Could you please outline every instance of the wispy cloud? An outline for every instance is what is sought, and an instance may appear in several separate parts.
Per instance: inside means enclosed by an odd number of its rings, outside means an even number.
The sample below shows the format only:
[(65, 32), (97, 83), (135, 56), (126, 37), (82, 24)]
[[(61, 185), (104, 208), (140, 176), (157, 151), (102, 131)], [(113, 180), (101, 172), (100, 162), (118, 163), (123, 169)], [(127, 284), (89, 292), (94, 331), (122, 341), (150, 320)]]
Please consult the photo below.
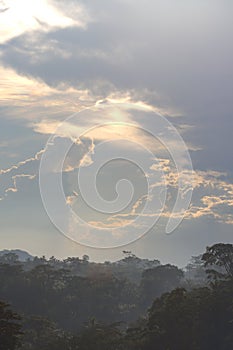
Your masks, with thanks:
[(39, 161), (39, 160), (41, 156), (44, 152), (44, 149), (43, 149), (39, 151), (35, 154), (36, 155), (32, 157), (19, 162), (17, 164), (13, 165), (10, 167), (9, 168), (0, 170), (0, 175), (7, 174), (13, 171), (13, 170), (17, 170), (23, 166), (31, 162), (35, 161)]
[[(29, 174), (25, 173), (26, 167), (28, 167), (31, 171), (30, 166), (33, 164), (33, 169), (34, 167), (34, 162), (38, 163), (40, 159), (42, 154), (44, 153), (44, 149), (43, 149), (39, 151), (33, 156), (22, 161), (21, 161), (14, 165), (6, 169), (1, 169), (0, 172), (0, 181), (2, 185), (1, 188), (1, 192), (4, 194), (1, 196), (1, 200), (2, 200), (7, 197), (9, 193), (15, 193), (19, 191), (18, 181), (23, 179), (30, 180), (34, 180), (37, 176), (37, 174)], [(4, 179), (4, 181), (2, 181), (2, 176)], [(38, 164), (37, 167), (38, 169)]]
[[(208, 217), (212, 218), (218, 222), (226, 224), (233, 224), (233, 184), (227, 181), (227, 175), (228, 174), (209, 170), (211, 171), (196, 171), (193, 173), (186, 173), (187, 184), (190, 184), (190, 181), (193, 177), (192, 186), (194, 190), (192, 200), (190, 206), (184, 215), (184, 219), (189, 220), (199, 219), (203, 217)], [(167, 191), (167, 200), (163, 210), (156, 213), (142, 213), (143, 205), (146, 201), (151, 200), (151, 196), (153, 196), (153, 187), (161, 187), (163, 183), (154, 182), (148, 192), (149, 196), (143, 196), (137, 200), (128, 212), (117, 214), (110, 217), (106, 220), (110, 223), (105, 226), (122, 227), (126, 224), (133, 223), (137, 217), (143, 217), (142, 223), (146, 224), (147, 218), (158, 217), (170, 218), (171, 216), (179, 218), (179, 217), (183, 217), (183, 212), (172, 212), (172, 206), (178, 190), (178, 174), (170, 160), (162, 158), (150, 168), (155, 172), (162, 170), (164, 174), (164, 179)], [(153, 176), (152, 172), (149, 176)]]
[(12, 193), (18, 192), (18, 189), (17, 182), (19, 179), (23, 179), (34, 180), (36, 177), (36, 175), (24, 174), (17, 174), (19, 175), (12, 176), (13, 183), (13, 187), (10, 187), (5, 190), (5, 196), (6, 194), (6, 197), (9, 192), (14, 192)]

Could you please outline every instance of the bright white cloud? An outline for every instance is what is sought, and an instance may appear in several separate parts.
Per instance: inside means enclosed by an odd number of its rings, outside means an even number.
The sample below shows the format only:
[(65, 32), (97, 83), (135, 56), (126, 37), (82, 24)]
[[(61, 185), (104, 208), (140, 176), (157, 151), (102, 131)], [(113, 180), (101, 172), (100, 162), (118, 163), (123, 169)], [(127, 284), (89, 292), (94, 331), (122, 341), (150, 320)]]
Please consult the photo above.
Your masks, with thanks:
[(3, 7), (5, 11), (0, 13), (0, 43), (4, 43), (11, 39), (28, 31), (49, 31), (55, 28), (64, 28), (72, 26), (78, 26), (84, 29), (88, 21), (88, 16), (83, 7), (77, 4), (75, 7), (68, 1), (61, 10), (56, 2), (57, 1), (45, 0), (22, 0), (18, 1), (12, 0), (6, 0)]

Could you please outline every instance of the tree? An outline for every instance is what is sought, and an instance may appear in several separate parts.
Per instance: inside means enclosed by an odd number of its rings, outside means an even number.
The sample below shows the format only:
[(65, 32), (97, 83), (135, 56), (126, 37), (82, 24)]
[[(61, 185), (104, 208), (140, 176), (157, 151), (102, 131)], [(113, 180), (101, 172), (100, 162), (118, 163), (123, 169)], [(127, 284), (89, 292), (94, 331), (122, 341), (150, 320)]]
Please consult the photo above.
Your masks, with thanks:
[(3, 264), (8, 264), (10, 265), (19, 264), (19, 258), (17, 254), (10, 252), (5, 254), (4, 253), (1, 257), (0, 255), (0, 263)]
[(209, 287), (198, 288), (188, 291), (183, 288), (179, 288), (163, 295), (155, 300), (150, 309), (147, 325), (138, 332), (139, 336), (137, 338), (142, 338), (141, 347), (132, 347), (132, 349), (149, 350), (205, 350), (209, 349), (214, 350), (226, 350), (233, 349), (233, 283), (232, 279), (218, 281)]
[(232, 278), (233, 276), (233, 244), (227, 244), (219, 243), (207, 248), (206, 247), (206, 252), (203, 254), (202, 259), (205, 263), (205, 267), (214, 265), (225, 268), (226, 274)]
[(52, 322), (45, 318), (37, 316), (26, 317), (24, 325), (25, 332), (23, 340), (22, 348), (19, 350), (71, 350), (69, 349), (75, 350), (75, 348), (71, 347), (72, 339), (73, 338), (69, 333), (62, 330), (58, 328), (54, 322)]
[(82, 259), (84, 263), (88, 263), (89, 261), (89, 256), (85, 254), (84, 254), (82, 258)]
[(9, 305), (4, 302), (0, 301), (0, 346), (1, 350), (14, 350), (20, 345), (21, 341), (22, 332), (21, 331), (21, 324), (18, 322), (21, 320), (20, 316), (9, 309)]
[(119, 323), (112, 324), (108, 325), (101, 324), (96, 322), (93, 318), (82, 331), (79, 336), (78, 335), (75, 342), (77, 349), (84, 350), (116, 350), (120, 349), (121, 344), (123, 340), (122, 334), (119, 328)]
[(163, 293), (168, 292), (177, 287), (180, 286), (181, 279), (183, 278), (183, 271), (173, 265), (167, 264), (168, 265), (163, 265), (150, 269), (145, 270), (142, 274), (141, 287), (140, 285), (141, 293), (141, 299), (146, 307), (149, 307), (155, 298), (160, 296)]

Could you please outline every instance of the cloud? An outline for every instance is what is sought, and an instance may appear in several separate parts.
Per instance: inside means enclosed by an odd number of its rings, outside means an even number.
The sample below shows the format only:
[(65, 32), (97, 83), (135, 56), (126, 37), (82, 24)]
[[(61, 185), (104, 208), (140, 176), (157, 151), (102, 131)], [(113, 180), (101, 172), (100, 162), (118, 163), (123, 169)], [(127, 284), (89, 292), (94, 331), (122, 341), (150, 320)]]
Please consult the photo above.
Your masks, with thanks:
[(17, 185), (18, 179), (25, 179), (25, 178), (29, 180), (34, 180), (36, 177), (36, 175), (24, 174), (20, 174), (12, 176), (13, 183), (13, 187), (10, 187), (5, 190), (5, 195), (6, 197), (9, 192), (14, 192), (12, 193), (18, 192), (18, 187)]
[[(13, 41), (12, 45), (20, 49), (14, 53), (12, 47), (3, 48), (3, 56), (6, 64), (10, 64), (20, 71), (29, 74), (39, 77), (53, 85), (65, 82), (76, 87), (78, 81), (89, 88), (94, 86), (97, 80), (105, 81), (115, 86), (120, 90), (132, 89), (136, 87), (141, 90), (146, 88), (152, 92), (158, 92), (172, 104), (187, 111), (208, 110), (214, 111), (217, 104), (214, 99), (209, 100), (213, 93), (222, 100), (224, 97), (219, 86), (219, 79), (230, 88), (230, 70), (232, 58), (232, 46), (228, 39), (229, 34), (232, 30), (231, 14), (232, 4), (226, 0), (221, 2), (210, 0), (200, 3), (181, 1), (178, 5), (169, 0), (167, 4), (161, 0), (154, 2), (146, 1), (147, 6), (143, 6), (140, 2), (122, 1), (117, 0), (109, 1), (103, 0), (101, 6), (94, 2), (85, 1), (85, 5), (94, 21), (85, 31), (72, 27), (63, 28), (49, 33), (42, 37), (36, 38), (37, 43), (28, 41), (26, 36)], [(72, 18), (73, 9), (77, 8), (80, 3), (59, 1), (48, 3), (61, 10), (64, 17)], [(48, 44), (51, 42), (53, 48), (57, 43), (58, 55), (54, 55)], [(229, 102), (229, 94), (225, 95), (225, 101)], [(65, 55), (59, 55), (59, 52), (67, 53), (69, 57)], [(33, 55), (37, 62), (31, 59)]]
[(65, 5), (56, 1), (46, 0), (35, 1), (25, 0), (18, 1), (10, 0), (6, 0), (5, 3), (6, 8), (3, 9), (0, 14), (1, 18), (0, 41), (1, 44), (10, 40), (27, 32), (34, 31), (48, 32), (55, 29), (59, 28), (76, 27), (85, 28), (89, 20), (86, 10), (79, 4), (73, 5), (72, 2), (67, 2)]
[(88, 166), (92, 164), (92, 159), (91, 157), (94, 152), (95, 145), (94, 144), (93, 140), (90, 138), (83, 137), (77, 139), (69, 151), (64, 161), (63, 168), (63, 172), (67, 173), (72, 172), (76, 169), (83, 167)]
[(72, 195), (66, 196), (66, 200), (67, 204), (71, 206), (74, 205), (75, 202), (78, 196), (78, 194), (75, 190), (74, 192), (73, 190)]
[(23, 166), (34, 161), (39, 161), (39, 160), (41, 156), (44, 152), (44, 149), (43, 149), (39, 151), (35, 154), (36, 155), (32, 157), (19, 162), (17, 164), (13, 165), (10, 167), (6, 169), (1, 169), (0, 171), (0, 175), (7, 174), (15, 170), (17, 170)]
[(0, 106), (4, 111), (4, 116), (11, 119), (19, 119), (28, 121), (32, 123), (32, 120), (42, 121), (47, 116), (46, 122), (48, 131), (43, 133), (52, 133), (59, 122), (61, 120), (73, 113), (77, 112), (87, 106), (94, 104), (96, 100), (91, 96), (90, 91), (75, 89), (65, 85), (62, 85), (56, 88), (50, 87), (42, 81), (34, 78), (18, 74), (12, 69), (6, 68), (0, 65), (1, 84), (0, 87)]
[[(194, 191), (190, 208), (186, 211), (185, 216), (186, 219), (197, 219), (205, 216), (212, 217), (219, 222), (230, 224), (233, 218), (233, 184), (228, 179), (226, 173), (211, 170), (207, 171), (200, 171), (196, 170), (192, 175), (187, 171), (185, 175), (185, 180), (189, 185), (192, 178), (193, 179), (192, 184)], [(151, 169), (157, 171), (160, 166), (165, 175), (165, 182), (168, 189), (178, 189), (178, 174), (172, 166), (170, 160), (165, 159), (161, 159), (159, 163), (152, 166)], [(172, 214), (169, 210), (169, 204), (167, 207), (167, 212), (161, 214), (166, 217), (170, 217)], [(173, 214), (178, 216), (182, 213)]]
[[(184, 220), (192, 220), (199, 219), (203, 217), (208, 217), (213, 219), (217, 222), (227, 224), (233, 224), (233, 184), (227, 181), (227, 175), (228, 174), (209, 170), (211, 171), (195, 171), (193, 174), (186, 172), (186, 176), (187, 184), (191, 184), (189, 180), (193, 178), (192, 185), (194, 192), (190, 206), (184, 214)], [(167, 198), (165, 206), (160, 212), (154, 213), (142, 212), (141, 204), (145, 205), (145, 202), (151, 200), (151, 196), (154, 196), (153, 188), (160, 187), (164, 184), (156, 181), (148, 190), (148, 195), (145, 195), (138, 199), (128, 212), (114, 215), (108, 218), (108, 220), (112, 226), (116, 225), (120, 227), (133, 222), (139, 217), (143, 219), (141, 222), (146, 224), (148, 218), (155, 217), (169, 218), (172, 217), (176, 218), (183, 217), (183, 211), (175, 213), (171, 211), (174, 204), (174, 198), (176, 197), (178, 188), (178, 174), (171, 161), (172, 160), (160, 158), (156, 164), (153, 164), (150, 169), (154, 172), (147, 175), (153, 177), (159, 171), (164, 172), (164, 180), (167, 191)]]
[[(163, 118), (158, 116), (160, 113), (156, 107), (139, 100), (134, 100), (129, 91), (127, 94), (120, 94), (113, 97), (112, 95), (102, 100), (96, 101), (95, 105), (87, 107), (69, 117), (61, 123), (59, 120), (53, 119), (54, 120), (46, 119), (30, 123), (30, 128), (31, 126), (36, 133), (47, 134), (55, 133), (58, 137), (69, 138), (75, 143), (81, 137), (89, 138), (93, 144), (108, 141), (115, 141), (128, 140), (132, 147), (139, 151), (142, 148), (161, 153), (165, 151), (166, 147), (163, 143), (167, 142), (174, 150), (179, 151), (179, 146), (176, 140), (167, 140), (166, 131), (169, 135), (169, 127), (167, 122), (167, 129), (164, 127), (159, 134), (154, 136), (149, 133), (151, 128), (149, 123), (156, 124), (156, 118)], [(190, 145), (189, 150), (197, 149), (195, 146)], [(163, 141), (158, 140), (160, 136)], [(147, 123), (143, 120), (147, 119)], [(119, 141), (118, 146), (121, 147)], [(144, 115), (148, 118), (143, 118)]]
[[(78, 27), (54, 28), (55, 30), (44, 33), (32, 31), (27, 32), (1, 46), (1, 60), (4, 66), (12, 67), (21, 74), (39, 79), (56, 90), (61, 88), (61, 93), (56, 92), (55, 102), (44, 96), (33, 101), (32, 96), (19, 97), (11, 96), (15, 106), (21, 100), (27, 107), (31, 103), (31, 111), (7, 109), (6, 113), (12, 113), (16, 117), (23, 115), (37, 120), (64, 117), (90, 102), (84, 102), (80, 93), (64, 92), (66, 88), (87, 91), (92, 101), (105, 98), (116, 91), (125, 92), (130, 91), (135, 100), (142, 100), (148, 104), (159, 107), (165, 113), (166, 109), (181, 115), (186, 115), (187, 123), (198, 127), (198, 132), (186, 129), (186, 141), (192, 142), (191, 150), (195, 144), (195, 150), (202, 148), (204, 152), (196, 152), (194, 159), (198, 168), (225, 169), (231, 171), (232, 155), (231, 133), (233, 120), (231, 116), (232, 104), (232, 71), (233, 47), (229, 38), (233, 30), (231, 17), (232, 5), (228, 0), (219, 1), (209, 0), (202, 3), (181, 1), (178, 5), (171, 1), (165, 2), (161, 0), (155, 2), (146, 1), (147, 7), (138, 2), (113, 0), (111, 2), (103, 0), (101, 7), (95, 1), (84, 1), (92, 22), (83, 31)], [(64, 16), (72, 18), (72, 9), (71, 2), (60, 1), (51, 3), (54, 7), (59, 9)], [(6, 76), (7, 72), (2, 72), (1, 76)], [(80, 3), (73, 3), (75, 7)], [(216, 138), (221, 145), (217, 145)], [(43, 87), (37, 90), (43, 91)]]
[[(34, 79), (17, 75), (13, 70), (7, 69), (4, 84), (1, 103), (6, 104), (14, 98), (15, 103), (18, 107), (30, 105), (31, 109), (29, 114), (27, 110), (22, 117), (28, 120), (28, 124), (37, 134), (48, 135), (58, 130), (58, 136), (62, 138), (69, 138), (73, 141), (76, 148), (74, 156), (69, 154), (64, 164), (63, 172), (71, 172), (81, 166), (88, 166), (92, 164), (96, 143), (108, 140), (120, 140), (125, 138), (149, 148), (153, 146), (159, 156), (160, 146), (157, 142), (151, 144), (151, 138), (145, 134), (141, 134), (140, 129), (143, 119), (138, 118), (138, 128), (131, 128), (126, 125), (134, 122), (131, 115), (132, 110), (142, 114), (147, 113), (160, 112), (159, 108), (139, 99), (134, 99), (137, 95), (132, 91), (116, 91), (99, 100), (87, 90), (77, 90), (73, 88), (50, 87), (44, 83)], [(205, 216), (211, 216), (222, 222), (231, 223), (232, 217), (228, 211), (232, 204), (232, 185), (221, 179), (227, 174), (214, 171), (196, 171), (193, 183), (194, 190), (199, 191), (198, 200), (194, 199), (191, 207), (184, 216), (188, 219), (193, 219)], [(80, 97), (78, 105), (69, 104), (68, 109), (80, 110), (83, 108), (91, 113), (98, 109), (101, 111), (101, 118), (96, 118), (96, 123), (103, 123), (108, 121), (108, 112), (111, 105), (111, 120), (118, 122), (117, 128), (104, 126), (91, 130), (93, 119), (89, 122), (89, 118), (81, 118), (78, 123), (74, 125), (68, 121), (64, 122), (62, 128), (60, 128), (61, 115), (65, 114), (66, 106), (63, 101), (68, 97), (74, 101), (76, 96)], [(166, 186), (173, 191), (177, 190), (178, 175), (168, 158), (159, 157), (157, 162), (151, 166), (149, 176), (154, 176), (158, 171), (162, 170), (165, 176)], [(117, 216), (105, 223), (105, 227), (111, 227), (114, 223), (118, 225), (131, 223), (144, 199), (135, 203), (130, 213)], [(13, 171), (17, 171), (26, 164), (39, 160), (44, 151), (42, 148), (35, 156), (24, 160), (8, 168), (0, 170), (0, 175), (9, 174)], [(41, 112), (37, 110), (39, 104), (42, 100), (46, 105), (48, 112), (49, 119), (40, 118)], [(16, 179), (12, 177), (13, 186), (7, 188), (5, 193), (17, 192)], [(180, 130), (186, 132), (193, 129), (188, 124), (180, 123)], [(67, 196), (67, 203), (72, 205), (76, 199), (76, 195)], [(34, 122), (30, 121), (31, 110), (39, 114)], [(161, 215), (168, 218), (171, 214), (168, 203), (165, 212)], [(17, 90), (24, 90), (25, 98), (21, 99)], [(184, 174), (188, 186), (190, 182), (190, 173)], [(80, 137), (80, 133), (90, 129), (84, 137)], [(144, 218), (156, 215), (147, 213)], [(174, 193), (170, 192), (170, 198), (174, 198)], [(204, 192), (213, 191), (209, 196)], [(157, 182), (153, 185), (157, 187), (161, 185)], [(179, 212), (172, 215), (180, 216)], [(219, 191), (224, 193), (216, 195)], [(190, 150), (196, 147), (190, 146)], [(4, 72), (6, 68), (1, 68)], [(24, 174), (16, 174), (20, 176)]]
[(1, 187), (1, 191), (3, 194), (1, 200), (5, 199), (8, 195), (10, 193), (17, 193), (19, 189), (18, 182), (25, 179), (28, 180), (33, 180), (37, 177), (37, 173), (35, 174), (28, 174), (24, 173), (28, 170), (30, 173), (30, 171), (34, 171), (35, 165), (34, 163), (37, 163), (36, 170), (38, 173), (38, 163), (41, 157), (44, 152), (44, 149), (43, 149), (39, 151), (33, 156), (17, 163), (13, 165), (8, 168), (0, 170)]

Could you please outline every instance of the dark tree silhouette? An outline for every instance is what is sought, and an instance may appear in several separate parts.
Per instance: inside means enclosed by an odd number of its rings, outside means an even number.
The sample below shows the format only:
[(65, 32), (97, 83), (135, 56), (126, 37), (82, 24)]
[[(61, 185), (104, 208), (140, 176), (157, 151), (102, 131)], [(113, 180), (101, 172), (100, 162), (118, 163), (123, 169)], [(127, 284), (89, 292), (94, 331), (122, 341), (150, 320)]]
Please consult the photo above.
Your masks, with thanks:
[(229, 276), (233, 277), (233, 244), (227, 244), (219, 243), (207, 248), (206, 247), (206, 252), (203, 254), (202, 259), (205, 263), (205, 267), (215, 265), (224, 268), (228, 276)]
[(20, 340), (22, 333), (21, 331), (20, 316), (9, 309), (9, 305), (4, 302), (0, 301), (0, 349), (3, 350), (13, 350), (17, 348), (20, 344)]

